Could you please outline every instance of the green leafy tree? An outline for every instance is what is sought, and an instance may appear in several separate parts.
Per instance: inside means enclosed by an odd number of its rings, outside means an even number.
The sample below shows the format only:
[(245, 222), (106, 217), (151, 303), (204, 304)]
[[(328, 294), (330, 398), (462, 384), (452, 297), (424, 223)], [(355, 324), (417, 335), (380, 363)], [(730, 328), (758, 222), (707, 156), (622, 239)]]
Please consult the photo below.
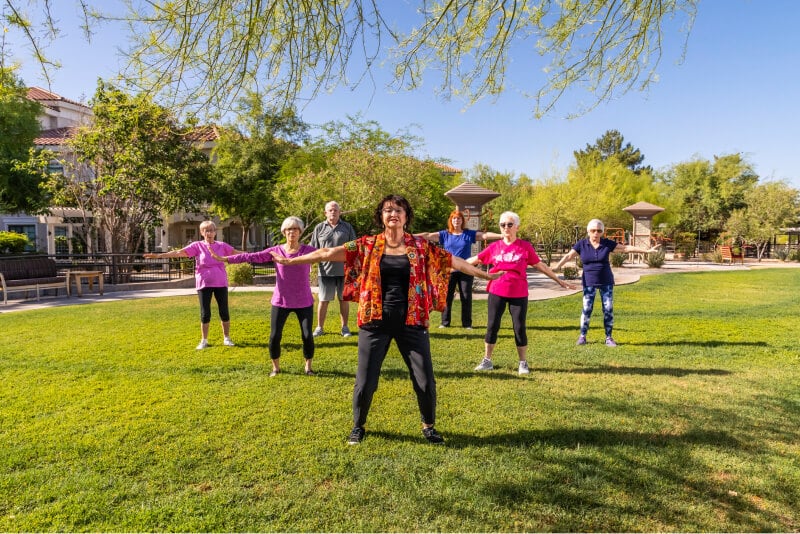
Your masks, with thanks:
[(472, 168), (464, 172), (462, 176), (465, 180), (500, 194), (501, 195), (485, 205), (481, 219), (482, 229), (496, 232), (500, 214), (506, 211), (512, 211), (519, 214), (525, 198), (529, 193), (531, 185), (530, 179), (524, 174), (517, 177), (514, 173), (498, 171), (485, 164), (477, 164)]
[(41, 130), (37, 118), (41, 111), (41, 105), (26, 98), (27, 89), (21, 79), (16, 76), (13, 70), (0, 66), (0, 133), (0, 200), (0, 212), (16, 212), (41, 213), (47, 208), (47, 199), (39, 185), (45, 180), (46, 155), (33, 150), (34, 140)]
[(629, 143), (624, 144), (624, 138), (620, 132), (616, 130), (608, 130), (604, 135), (597, 139), (594, 145), (587, 144), (585, 149), (574, 152), (575, 159), (579, 168), (590, 167), (595, 165), (600, 162), (613, 158), (636, 173), (639, 173), (643, 171), (652, 172), (651, 167), (642, 167), (641, 165), (645, 158), (639, 149), (635, 148)]
[(297, 143), (305, 137), (308, 126), (298, 118), (293, 110), (288, 109), (283, 111), (265, 108), (259, 95), (253, 93), (241, 102), (238, 115), (240, 127), (230, 126), (223, 130), (214, 151), (214, 199), (212, 210), (224, 218), (236, 218), (241, 221), (243, 230), (242, 243), (247, 243), (246, 237), (253, 224), (266, 222), (275, 216), (273, 194), (278, 172), (281, 166), (298, 147)]
[(100, 80), (92, 102), (93, 124), (80, 130), (71, 142), (79, 166), (52, 184), (61, 205), (76, 205), (90, 211), (107, 252), (132, 253), (141, 250), (147, 231), (160, 224), (162, 214), (184, 210), (197, 212), (202, 202), (208, 201), (210, 165), (205, 155), (192, 146), (187, 135), (191, 130), (179, 124), (167, 110), (153, 103), (147, 95), (131, 96), (111, 85)]
[(750, 164), (739, 154), (732, 154), (713, 158), (715, 162), (699, 159), (675, 165), (661, 177), (672, 204), (674, 229), (679, 232), (696, 232), (701, 237), (711, 238), (722, 231), (729, 216), (734, 210), (746, 208), (745, 195), (756, 185), (758, 178)]
[(782, 228), (795, 225), (800, 215), (800, 191), (791, 187), (783, 181), (766, 183), (757, 185), (746, 193), (744, 198), (747, 208), (735, 209), (726, 222), (726, 232), (736, 242), (753, 245), (756, 249), (759, 262), (773, 238)]
[[(153, 0), (126, 3), (131, 34), (129, 77), (150, 91), (161, 91), (195, 108), (227, 110), (247, 88), (260, 86), (272, 101), (288, 107), (300, 94), (311, 97), (340, 85), (352, 87), (371, 79), (376, 66), (385, 64), (393, 75), (391, 89), (417, 89), (435, 72), (438, 93), (445, 98), (456, 96), (472, 103), (484, 97), (494, 97), (506, 90), (506, 70), (514, 47), (527, 40), (532, 61), (544, 57), (545, 79), (526, 92), (534, 99), (536, 115), (548, 113), (568, 90), (577, 86), (592, 95), (587, 106), (576, 111), (581, 113), (632, 89), (646, 89), (655, 79), (668, 27), (691, 28), (698, 0), (580, 0), (565, 2), (546, 0), (521, 0), (516, 2), (424, 0), (407, 3), (366, 0), (331, 0), (323, 2), (287, 2), (280, 0)], [(7, 24), (22, 31), (45, 68), (48, 60), (41, 54), (44, 44), (23, 10), (24, 0), (4, 0)], [(44, 41), (56, 39), (59, 31), (45, 0), (39, 0), (45, 21)], [(79, 0), (89, 33), (92, 19), (105, 16), (93, 13), (91, 0)], [(674, 18), (686, 19), (683, 25), (674, 25)], [(96, 0), (96, 6), (108, 6)]]

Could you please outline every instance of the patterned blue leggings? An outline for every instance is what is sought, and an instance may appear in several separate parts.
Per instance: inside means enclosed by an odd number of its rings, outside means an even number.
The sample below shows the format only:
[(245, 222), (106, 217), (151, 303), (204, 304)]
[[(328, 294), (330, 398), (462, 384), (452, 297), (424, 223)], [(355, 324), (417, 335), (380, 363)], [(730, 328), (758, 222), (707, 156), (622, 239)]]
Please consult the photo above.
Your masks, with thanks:
[(594, 286), (584, 287), (583, 292), (583, 305), (580, 326), (580, 334), (584, 336), (587, 335), (597, 289), (600, 291), (605, 333), (607, 337), (612, 336), (613, 322), (613, 285), (604, 285), (600, 286)]

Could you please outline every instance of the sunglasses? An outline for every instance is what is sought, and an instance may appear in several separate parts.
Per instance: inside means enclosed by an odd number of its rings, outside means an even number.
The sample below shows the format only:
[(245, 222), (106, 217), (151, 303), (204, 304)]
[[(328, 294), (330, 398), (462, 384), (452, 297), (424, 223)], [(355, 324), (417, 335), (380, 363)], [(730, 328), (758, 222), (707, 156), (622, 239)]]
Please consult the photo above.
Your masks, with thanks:
[(589, 229), (589, 232), (594, 233), (602, 233), (603, 231), (603, 229)]
[(510, 228), (514, 227), (514, 223), (508, 222), (510, 223), (501, 223), (498, 225), (502, 228)]

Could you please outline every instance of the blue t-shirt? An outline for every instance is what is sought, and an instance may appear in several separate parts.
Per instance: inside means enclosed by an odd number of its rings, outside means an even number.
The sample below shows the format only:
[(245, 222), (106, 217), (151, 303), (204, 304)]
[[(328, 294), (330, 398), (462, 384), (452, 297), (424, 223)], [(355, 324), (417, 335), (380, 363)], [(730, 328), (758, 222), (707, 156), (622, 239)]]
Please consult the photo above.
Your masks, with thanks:
[(452, 234), (446, 230), (439, 231), (439, 243), (443, 246), (445, 250), (449, 252), (453, 255), (461, 258), (466, 259), (472, 256), (471, 251), (471, 245), (476, 242), (476, 231), (465, 229), (460, 235)]
[(587, 237), (578, 241), (572, 248), (579, 254), (583, 266), (582, 281), (584, 287), (608, 285), (614, 285), (614, 279), (610, 264), (609, 257), (617, 246), (617, 242), (607, 238), (601, 238), (599, 246), (595, 249)]

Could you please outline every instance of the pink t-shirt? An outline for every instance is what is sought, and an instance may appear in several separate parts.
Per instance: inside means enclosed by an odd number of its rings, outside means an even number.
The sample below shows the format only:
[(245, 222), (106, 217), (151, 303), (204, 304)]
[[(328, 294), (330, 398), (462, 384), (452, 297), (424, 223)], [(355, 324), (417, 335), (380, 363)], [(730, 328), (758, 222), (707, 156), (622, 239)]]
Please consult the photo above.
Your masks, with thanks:
[(525, 240), (517, 239), (510, 244), (506, 244), (503, 240), (495, 241), (478, 254), (479, 260), (485, 265), (491, 265), (489, 272), (508, 271), (498, 279), (490, 281), (487, 287), (488, 293), (507, 298), (519, 298), (528, 296), (527, 267), (536, 265), (541, 261), (533, 246)]
[[(206, 241), (196, 241), (182, 249), (188, 256), (195, 258), (196, 288), (197, 290), (207, 287), (227, 287), (228, 283), (226, 271), (224, 263), (216, 260), (210, 255)], [(211, 246), (216, 254), (220, 256), (227, 256), (232, 254), (236, 250), (231, 245), (216, 240)]]

